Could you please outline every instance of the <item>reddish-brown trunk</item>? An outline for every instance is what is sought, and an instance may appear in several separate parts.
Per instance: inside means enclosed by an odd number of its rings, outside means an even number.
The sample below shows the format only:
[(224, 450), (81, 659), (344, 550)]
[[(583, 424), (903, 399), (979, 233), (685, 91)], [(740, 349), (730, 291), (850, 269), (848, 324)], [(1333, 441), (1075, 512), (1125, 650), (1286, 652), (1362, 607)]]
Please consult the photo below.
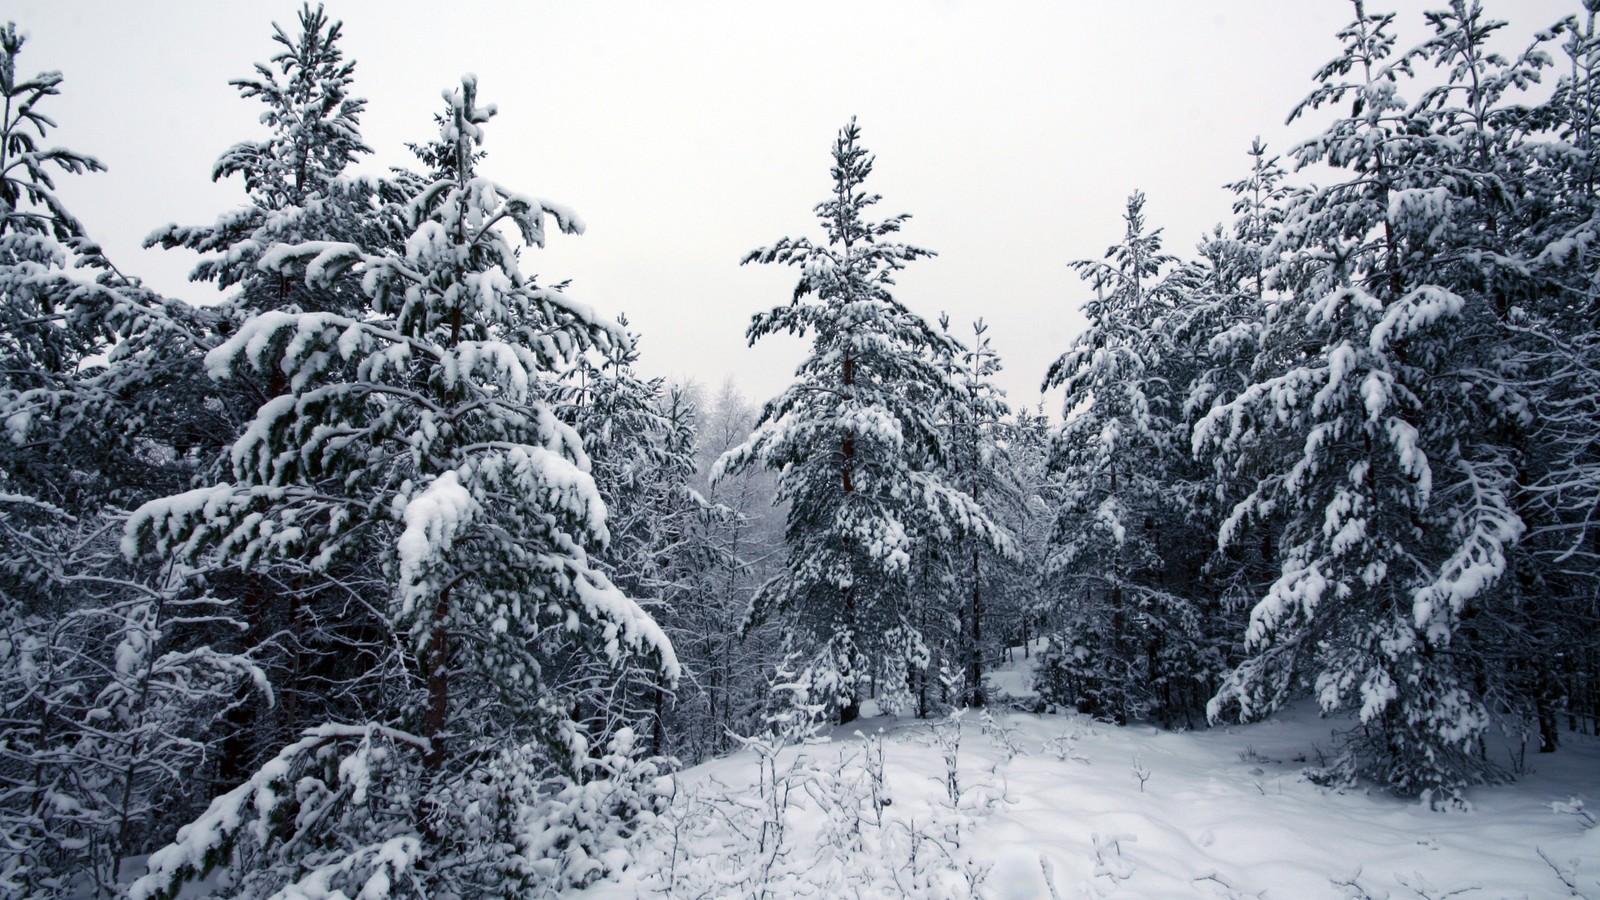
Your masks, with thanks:
[(426, 654), (428, 701), (423, 734), (431, 743), (425, 762), (428, 768), (436, 770), (443, 765), (445, 749), (444, 731), (447, 719), (449, 696), (449, 648), (447, 626), (450, 598), (450, 587), (442, 591), (432, 619), (432, 629)]
[[(254, 751), (261, 724), (261, 709), (249, 686), (241, 686), (236, 696), (236, 703), (223, 715), (227, 730), (223, 739), (217, 773), (218, 780), (229, 787), (242, 783), (253, 769), (255, 764)], [(261, 577), (253, 572), (245, 576), (245, 586), (241, 609), (246, 626), (243, 637), (247, 650), (253, 649), (261, 640), (266, 631), (264, 603), (265, 592)]]

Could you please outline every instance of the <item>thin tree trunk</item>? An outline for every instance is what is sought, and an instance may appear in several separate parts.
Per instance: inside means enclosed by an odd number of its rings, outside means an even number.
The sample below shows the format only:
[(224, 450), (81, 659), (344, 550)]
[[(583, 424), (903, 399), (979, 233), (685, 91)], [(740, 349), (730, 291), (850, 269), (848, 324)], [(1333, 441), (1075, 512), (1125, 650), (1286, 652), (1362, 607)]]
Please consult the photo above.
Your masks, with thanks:
[(980, 578), (980, 550), (976, 546), (972, 552), (972, 573), (973, 581), (971, 619), (971, 645), (969, 649), (969, 678), (972, 707), (982, 707), (986, 705), (986, 699), (983, 683), (982, 644), (982, 619), (983, 609)]
[(449, 648), (447, 626), (451, 587), (442, 590), (432, 618), (432, 629), (426, 654), (428, 701), (423, 734), (430, 742), (430, 749), (425, 760), (427, 767), (435, 771), (442, 767), (445, 757), (445, 743), (444, 732), (447, 720), (449, 700)]
[[(859, 658), (856, 645), (857, 625), (857, 608), (854, 582), (844, 593), (844, 624), (849, 636), (846, 665), (850, 694), (849, 701), (839, 710), (839, 725), (848, 724), (859, 717), (860, 705), (855, 683), (858, 676)], [(856, 450), (854, 439), (846, 436), (842, 441), (842, 487), (846, 504), (854, 491), (853, 472)], [(843, 383), (847, 389), (855, 384), (855, 360), (847, 356), (843, 361), (842, 370)]]

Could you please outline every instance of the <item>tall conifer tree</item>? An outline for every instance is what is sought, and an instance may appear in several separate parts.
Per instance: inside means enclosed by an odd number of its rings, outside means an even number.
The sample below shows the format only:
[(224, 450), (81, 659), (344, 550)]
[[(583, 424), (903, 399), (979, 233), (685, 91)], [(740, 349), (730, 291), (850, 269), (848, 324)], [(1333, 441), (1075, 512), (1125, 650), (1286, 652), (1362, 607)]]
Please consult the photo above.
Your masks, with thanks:
[(719, 469), (732, 472), (757, 463), (779, 472), (779, 499), (789, 503), (790, 569), (759, 591), (751, 611), (757, 619), (774, 612), (783, 617), (789, 646), (807, 651), (813, 699), (832, 704), (846, 723), (856, 717), (865, 690), (872, 681), (904, 697), (907, 668), (926, 664), (927, 652), (908, 586), (913, 559), (924, 552), (919, 542), (970, 534), (999, 547), (1005, 540), (973, 499), (947, 483), (939, 472), (948, 459), (948, 442), (937, 417), (949, 406), (951, 388), (937, 359), (950, 342), (892, 295), (893, 276), (909, 262), (932, 255), (928, 250), (890, 240), (908, 217), (902, 214), (872, 223), (864, 215), (881, 198), (863, 188), (874, 159), (860, 143), (860, 130), (853, 119), (840, 131), (832, 149), (834, 194), (814, 208), (827, 238), (821, 245), (804, 238), (786, 238), (749, 254), (744, 261), (795, 266), (802, 272), (791, 302), (755, 316), (747, 333), (751, 342), (778, 331), (811, 338), (812, 348), (791, 386), (765, 405), (753, 436), (719, 460)]

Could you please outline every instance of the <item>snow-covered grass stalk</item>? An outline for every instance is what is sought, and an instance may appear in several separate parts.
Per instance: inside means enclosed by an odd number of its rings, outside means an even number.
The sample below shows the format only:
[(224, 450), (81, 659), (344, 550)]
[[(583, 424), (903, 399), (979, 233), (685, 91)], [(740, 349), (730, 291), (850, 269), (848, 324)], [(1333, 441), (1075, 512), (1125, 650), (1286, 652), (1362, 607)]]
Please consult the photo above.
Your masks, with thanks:
[(988, 737), (995, 747), (1001, 750), (1007, 761), (1025, 753), (1016, 740), (1017, 728), (1013, 722), (995, 717), (991, 711), (986, 708), (979, 711), (979, 717), (982, 733)]
[(1041, 746), (1042, 751), (1052, 755), (1057, 759), (1063, 761), (1070, 759), (1087, 764), (1091, 761), (1076, 749), (1079, 741), (1086, 735), (1096, 734), (1086, 718), (1073, 717), (1070, 728), (1044, 742)]
[(960, 773), (959, 769), (962, 719), (968, 710), (964, 707), (952, 707), (946, 718), (933, 726), (932, 732), (935, 742), (939, 746), (944, 767), (943, 783), (945, 798), (952, 808), (959, 808), (962, 794)]
[[(786, 749), (815, 738), (824, 706), (808, 702), (809, 687), (791, 668), (792, 657), (779, 664), (769, 689), (776, 705), (765, 716), (766, 729), (752, 736), (729, 736), (754, 758), (756, 769), (753, 794), (733, 791), (720, 796), (703, 796), (696, 792), (679, 792), (652, 831), (651, 844), (667, 846), (667, 857), (650, 877), (661, 882), (663, 890), (674, 896), (718, 896), (730, 893), (751, 897), (781, 896), (784, 892), (775, 887), (803, 874), (804, 867), (789, 864), (794, 847), (788, 836), (793, 808), (802, 803), (809, 785), (823, 775), (804, 748), (785, 754)], [(710, 835), (727, 833), (735, 838), (711, 849), (703, 845)]]
[(877, 895), (935, 897), (972, 897), (990, 868), (975, 860), (963, 840), (994, 803), (996, 793), (966, 782), (960, 775), (960, 706), (933, 728), (931, 740), (948, 765), (932, 815), (924, 808), (902, 809), (890, 794), (896, 775), (893, 748), (902, 741), (880, 734), (860, 734), (860, 740), (838, 745), (816, 737), (824, 705), (807, 703), (809, 688), (781, 666), (771, 692), (785, 704), (767, 715), (769, 727), (763, 734), (738, 738), (756, 768), (747, 788), (714, 780), (709, 788), (680, 792), (650, 830), (640, 883), (673, 896), (785, 897), (800, 894), (823, 896)]
[(863, 756), (875, 825), (882, 827), (885, 808), (893, 802), (888, 793), (885, 776), (883, 737), (881, 733), (864, 733), (857, 731), (864, 741)]
[[(969, 709), (961, 705), (952, 705), (945, 718), (934, 722), (931, 727), (933, 738), (940, 749), (944, 767), (944, 784), (945, 797), (952, 808), (959, 808), (961, 797), (959, 758), (962, 721)], [(948, 697), (956, 698), (962, 696), (962, 673), (941, 662), (939, 677)]]

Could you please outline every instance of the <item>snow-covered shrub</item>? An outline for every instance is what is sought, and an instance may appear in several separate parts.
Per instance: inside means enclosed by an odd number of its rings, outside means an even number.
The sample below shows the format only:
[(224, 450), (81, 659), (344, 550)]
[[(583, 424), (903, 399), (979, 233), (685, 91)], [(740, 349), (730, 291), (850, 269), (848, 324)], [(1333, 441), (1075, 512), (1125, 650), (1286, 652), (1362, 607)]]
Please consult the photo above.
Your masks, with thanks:
[[(271, 700), (262, 672), (249, 657), (219, 651), (186, 638), (186, 625), (196, 620), (230, 623), (227, 605), (195, 592), (193, 574), (173, 565), (153, 572), (124, 564), (113, 540), (121, 521), (112, 518), (19, 532), (18, 498), (0, 495), (0, 722), (0, 892), (32, 897), (110, 896), (122, 873), (122, 859), (149, 849), (153, 838), (194, 804), (199, 781), (191, 776), (217, 752), (218, 734), (211, 723), (254, 684)], [(39, 595), (30, 597), (15, 590), (22, 568), (38, 580)]]

